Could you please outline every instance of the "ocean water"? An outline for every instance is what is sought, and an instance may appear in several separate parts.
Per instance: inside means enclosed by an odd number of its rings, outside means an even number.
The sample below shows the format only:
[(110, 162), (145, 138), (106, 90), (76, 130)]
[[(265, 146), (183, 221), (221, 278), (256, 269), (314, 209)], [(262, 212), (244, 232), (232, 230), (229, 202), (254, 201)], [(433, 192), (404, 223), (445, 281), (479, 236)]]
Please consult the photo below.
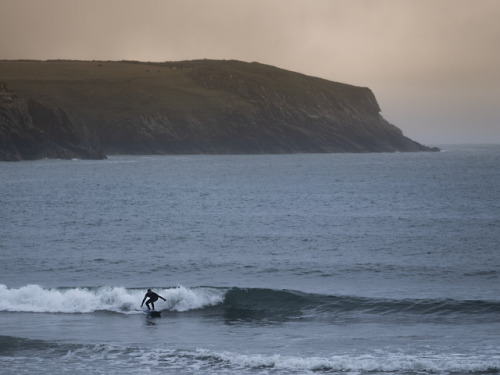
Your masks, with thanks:
[[(115, 156), (103, 161), (47, 160), (0, 164), (0, 374), (489, 374), (500, 374), (500, 146), (485, 146), (445, 146), (440, 153), (153, 156)], [(139, 306), (148, 287), (168, 299), (155, 303), (161, 317), (148, 316)]]

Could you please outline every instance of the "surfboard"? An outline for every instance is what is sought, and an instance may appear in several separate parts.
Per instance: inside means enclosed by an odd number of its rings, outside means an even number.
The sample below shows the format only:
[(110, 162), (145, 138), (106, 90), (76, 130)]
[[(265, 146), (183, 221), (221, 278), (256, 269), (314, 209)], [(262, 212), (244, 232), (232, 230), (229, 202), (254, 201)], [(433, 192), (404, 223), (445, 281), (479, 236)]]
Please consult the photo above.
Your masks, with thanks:
[(161, 312), (156, 310), (146, 310), (148, 309), (142, 311), (152, 317), (159, 317), (161, 316)]

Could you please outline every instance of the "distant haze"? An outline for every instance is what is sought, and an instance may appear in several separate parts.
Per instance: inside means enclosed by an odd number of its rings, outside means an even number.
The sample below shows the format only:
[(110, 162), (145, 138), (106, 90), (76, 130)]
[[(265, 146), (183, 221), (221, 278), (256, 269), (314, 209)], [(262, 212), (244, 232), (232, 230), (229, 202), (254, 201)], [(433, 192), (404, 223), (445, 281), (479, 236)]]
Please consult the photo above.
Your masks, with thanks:
[[(410, 138), (429, 145), (452, 143), (500, 143), (500, 1), (494, 0), (155, 0), (0, 0), (0, 59), (42, 59), (173, 61), (205, 58), (255, 61), (327, 79), (371, 88), (378, 99), (384, 117), (397, 126)], [(0, 81), (9, 79), (0, 72)]]

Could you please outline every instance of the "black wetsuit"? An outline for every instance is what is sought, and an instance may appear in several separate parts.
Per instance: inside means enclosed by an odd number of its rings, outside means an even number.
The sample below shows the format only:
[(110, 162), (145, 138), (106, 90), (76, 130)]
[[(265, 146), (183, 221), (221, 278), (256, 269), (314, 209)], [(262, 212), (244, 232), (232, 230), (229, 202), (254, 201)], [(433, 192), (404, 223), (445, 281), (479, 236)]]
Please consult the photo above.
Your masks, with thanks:
[(151, 304), (152, 308), (153, 311), (154, 309), (154, 302), (155, 302), (160, 298), (166, 301), (163, 297), (155, 293), (150, 290), (148, 290), (141, 304), (141, 308), (142, 307), (146, 298), (149, 298), (147, 302), (146, 300), (146, 305), (148, 308), (149, 310), (149, 304)]
[(152, 292), (147, 292), (144, 299), (148, 298), (149, 296), (149, 300), (147, 302), (146, 300), (146, 305), (148, 305), (150, 303), (156, 302), (158, 300), (159, 296), (159, 295), (154, 292), (150, 291)]

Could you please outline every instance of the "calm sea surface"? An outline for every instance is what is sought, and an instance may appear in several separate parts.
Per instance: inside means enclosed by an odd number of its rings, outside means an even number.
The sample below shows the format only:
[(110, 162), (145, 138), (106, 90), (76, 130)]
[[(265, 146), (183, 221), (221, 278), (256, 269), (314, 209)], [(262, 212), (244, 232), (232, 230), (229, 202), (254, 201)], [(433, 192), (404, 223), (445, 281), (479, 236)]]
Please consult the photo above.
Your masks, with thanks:
[[(0, 164), (0, 373), (5, 374), (362, 374), (498, 374), (500, 370), (500, 146), (445, 146), (441, 153), (257, 155), (253, 156), (117, 156), (104, 161), (48, 160)], [(155, 303), (162, 316), (152, 317), (139, 308), (147, 287), (168, 299)]]

